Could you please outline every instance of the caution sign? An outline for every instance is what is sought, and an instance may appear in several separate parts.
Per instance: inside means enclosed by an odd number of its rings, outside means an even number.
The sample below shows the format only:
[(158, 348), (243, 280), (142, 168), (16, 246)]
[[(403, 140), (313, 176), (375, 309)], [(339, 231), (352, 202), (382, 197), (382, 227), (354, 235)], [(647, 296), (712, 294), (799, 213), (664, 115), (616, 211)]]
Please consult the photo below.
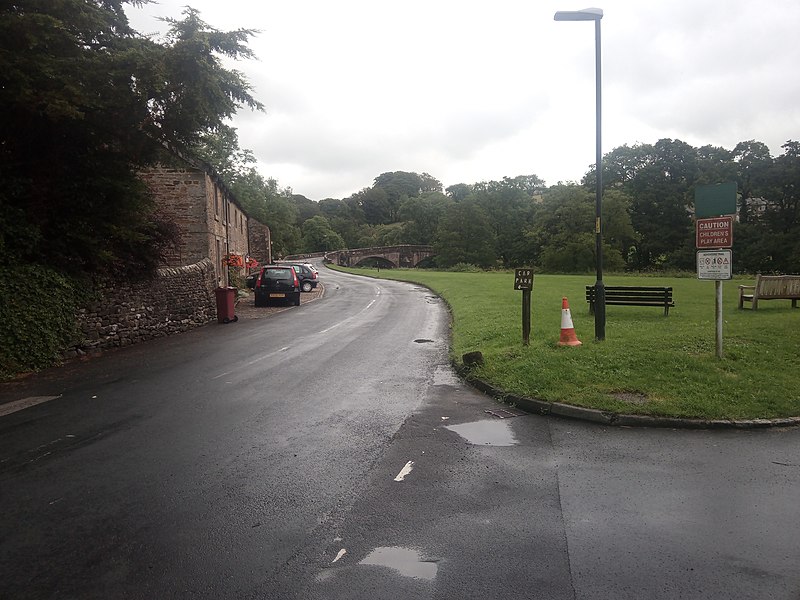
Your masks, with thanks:
[(730, 280), (732, 277), (732, 254), (731, 250), (719, 250), (715, 251), (697, 251), (697, 265), (698, 279), (705, 280)]
[(723, 216), (713, 218), (697, 219), (696, 224), (696, 249), (713, 248), (731, 248), (733, 244), (732, 241), (733, 219), (731, 216)]

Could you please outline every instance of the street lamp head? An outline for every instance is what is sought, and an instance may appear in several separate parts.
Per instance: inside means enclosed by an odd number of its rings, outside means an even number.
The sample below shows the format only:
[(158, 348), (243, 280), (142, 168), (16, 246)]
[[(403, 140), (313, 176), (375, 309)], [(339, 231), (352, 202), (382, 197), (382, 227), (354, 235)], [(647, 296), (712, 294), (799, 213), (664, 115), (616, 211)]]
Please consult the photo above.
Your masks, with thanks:
[(587, 8), (576, 11), (559, 11), (555, 13), (554, 18), (555, 21), (599, 21), (603, 16), (603, 10), (599, 8)]

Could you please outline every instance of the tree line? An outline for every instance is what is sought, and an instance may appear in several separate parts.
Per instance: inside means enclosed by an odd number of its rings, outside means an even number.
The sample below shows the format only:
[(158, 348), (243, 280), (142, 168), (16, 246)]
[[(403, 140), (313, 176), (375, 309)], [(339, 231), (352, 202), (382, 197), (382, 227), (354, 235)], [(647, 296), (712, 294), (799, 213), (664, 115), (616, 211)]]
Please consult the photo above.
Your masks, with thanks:
[[(344, 199), (327, 198), (317, 202), (280, 188), (275, 180), (260, 178), (252, 168), (231, 172), (233, 187), (250, 211), (272, 227), (276, 255), (397, 244), (422, 244), (435, 246), (437, 267), (450, 268), (462, 262), (484, 268), (532, 266), (543, 272), (592, 272), (595, 267), (595, 168), (590, 169), (581, 181), (548, 186), (536, 175), (505, 177), (499, 181), (454, 184), (446, 188), (431, 174), (400, 171), (381, 173), (371, 185)], [(623, 145), (604, 155), (602, 208), (604, 268), (609, 271), (695, 270), (694, 193), (696, 186), (734, 181), (738, 185), (737, 214), (734, 237), (734, 267), (737, 272), (797, 272), (800, 268), (800, 143), (789, 140), (782, 146), (783, 154), (773, 158), (766, 144), (752, 140), (739, 143), (731, 150), (713, 146), (694, 147), (680, 140), (662, 139), (653, 144)]]
[[(433, 244), (438, 266), (448, 268), (463, 262), (484, 268), (526, 266), (552, 272), (578, 272), (594, 270), (594, 172), (591, 168), (579, 182), (548, 186), (534, 174), (446, 187), (431, 174), (397, 171), (379, 174), (370, 185), (346, 198), (312, 201), (256, 171), (253, 152), (241, 149), (229, 119), (240, 108), (262, 109), (242, 75), (223, 66), (221, 58), (250, 58), (247, 40), (257, 32), (243, 29), (223, 33), (204, 23), (194, 9), (186, 8), (180, 20), (166, 19), (170, 29), (160, 42), (131, 29), (123, 11), (126, 0), (20, 0), (0, 8), (0, 96), (5, 110), (0, 118), (0, 254), (3, 264), (38, 264), (76, 275), (121, 272), (131, 276), (152, 271), (177, 234), (173, 225), (164, 219), (135, 173), (163, 158), (165, 148), (198, 157), (215, 167), (248, 214), (271, 227), (275, 255), (381, 245)], [(603, 220), (604, 260), (607, 270), (694, 269), (693, 193), (697, 185), (736, 180), (739, 191), (739, 220), (734, 233), (734, 264), (739, 271), (797, 271), (800, 260), (799, 222), (800, 144), (789, 140), (775, 158), (764, 143), (746, 140), (731, 150), (712, 146), (696, 148), (680, 140), (662, 139), (655, 143), (618, 147), (605, 155), (603, 163)]]

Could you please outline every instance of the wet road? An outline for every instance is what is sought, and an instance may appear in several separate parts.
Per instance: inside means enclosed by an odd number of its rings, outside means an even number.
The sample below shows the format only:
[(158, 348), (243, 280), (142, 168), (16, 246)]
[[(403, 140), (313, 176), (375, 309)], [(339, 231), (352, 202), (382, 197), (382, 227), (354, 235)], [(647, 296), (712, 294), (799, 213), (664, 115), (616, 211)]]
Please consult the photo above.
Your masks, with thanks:
[(323, 270), (325, 298), (266, 318), (199, 330), (116, 352), (0, 388), (0, 400), (58, 397), (0, 417), (0, 598), (545, 598), (800, 598), (800, 430), (714, 432), (622, 429), (528, 415), (499, 419), (484, 412), (498, 405), (459, 383), (447, 367), (447, 323), (445, 307), (426, 290), (411, 285), (356, 278)]

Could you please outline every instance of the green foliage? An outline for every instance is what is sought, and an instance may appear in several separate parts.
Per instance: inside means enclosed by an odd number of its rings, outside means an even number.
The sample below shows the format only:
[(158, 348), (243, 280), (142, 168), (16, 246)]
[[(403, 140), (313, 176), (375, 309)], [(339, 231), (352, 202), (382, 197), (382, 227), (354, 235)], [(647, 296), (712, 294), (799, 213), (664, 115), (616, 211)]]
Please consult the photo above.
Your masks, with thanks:
[(232, 267), (228, 266), (228, 277), (229, 285), (236, 288), (240, 290), (246, 289), (246, 284), (245, 277), (242, 272), (240, 268)]
[(437, 266), (447, 268), (459, 263), (469, 263), (477, 265), (483, 268), (488, 268), (494, 265), (495, 257), (493, 232), (488, 222), (488, 217), (482, 207), (474, 202), (466, 201), (449, 207), (441, 218), (434, 245)]
[(454, 204), (452, 200), (440, 192), (426, 192), (417, 197), (408, 198), (401, 205), (399, 211), (399, 217), (404, 224), (403, 237), (402, 243), (411, 244), (429, 245), (433, 244), (440, 219), (450, 205)]
[(11, 265), (0, 268), (0, 296), (4, 299), (0, 306), (0, 379), (7, 379), (21, 372), (40, 369), (57, 363), (61, 357), (61, 352), (77, 337), (75, 318), (77, 307), (86, 299), (85, 286), (52, 268), (32, 265)]
[(447, 269), (449, 272), (462, 273), (473, 273), (482, 272), (486, 269), (482, 269), (482, 268), (470, 263), (458, 263)]
[(66, 0), (55, 2), (20, 0), (0, 7), (0, 102), (4, 108), (0, 123), (0, 206), (0, 264), (35, 263), (54, 265), (69, 273), (100, 273), (111, 268), (129, 275), (153, 270), (172, 235), (169, 228), (154, 215), (155, 207), (136, 175), (165, 145), (189, 149), (205, 134), (218, 129), (241, 106), (262, 107), (250, 94), (248, 84), (238, 73), (223, 68), (218, 55), (234, 58), (251, 55), (244, 43), (253, 32), (245, 29), (224, 34), (205, 25), (193, 9), (185, 9), (183, 21), (169, 20), (171, 29), (163, 44), (141, 36), (130, 28), (119, 0)]
[(533, 195), (540, 180), (535, 176), (522, 176), (513, 179), (507, 177), (500, 181), (481, 182), (472, 186), (472, 193), (464, 200), (477, 202), (484, 210), (488, 218), (488, 222), (492, 229), (496, 255), (504, 266), (523, 264), (528, 260), (522, 240), (525, 227), (532, 222), (535, 209)]
[(311, 253), (315, 252), (336, 250), (345, 248), (344, 240), (331, 228), (329, 223), (325, 217), (317, 215), (304, 222), (303, 227), (303, 251)]
[(292, 199), (291, 188), (279, 189), (277, 180), (271, 178), (265, 179), (252, 167), (244, 171), (237, 172), (229, 186), (246, 213), (270, 228), (273, 254), (278, 257), (297, 252), (300, 248), (300, 229), (297, 223), (298, 210)]
[(212, 166), (215, 172), (226, 182), (230, 185), (235, 181), (246, 176), (252, 168), (247, 166), (257, 162), (251, 150), (240, 148), (236, 129), (228, 125), (221, 125), (215, 130), (202, 133), (199, 141), (192, 147), (192, 154), (204, 162)]

